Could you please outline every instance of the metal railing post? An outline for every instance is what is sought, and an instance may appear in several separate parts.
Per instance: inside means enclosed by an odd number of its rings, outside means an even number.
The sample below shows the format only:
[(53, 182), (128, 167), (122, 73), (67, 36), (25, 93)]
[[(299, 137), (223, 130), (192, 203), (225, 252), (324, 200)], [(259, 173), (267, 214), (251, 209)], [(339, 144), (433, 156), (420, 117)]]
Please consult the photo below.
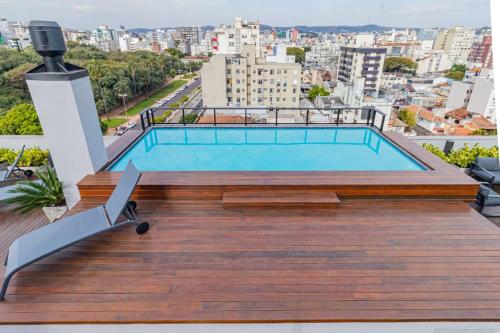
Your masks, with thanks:
[(245, 120), (244, 118), (245, 126), (247, 126), (247, 108), (245, 108), (244, 116)]
[(309, 124), (309, 114), (310, 110), (308, 107), (306, 114), (306, 126), (310, 125)]
[(371, 127), (374, 127), (375, 120), (376, 116), (376, 112), (372, 112), (373, 114), (371, 123)]
[(368, 112), (369, 112), (367, 117), (367, 121), (366, 125), (369, 126), (371, 117), (372, 115), (372, 109), (369, 109)]
[(150, 109), (146, 110), (146, 115), (147, 119), (148, 127), (150, 127), (151, 123), (149, 110)]
[(184, 127), (186, 125), (185, 116), (185, 108), (182, 108), (182, 119)]
[(213, 113), (214, 119), (214, 126), (218, 125), (217, 124), (216, 111), (215, 107), (214, 110), (214, 115)]
[(380, 130), (382, 133), (384, 128), (386, 116), (385, 113), (382, 117), (382, 121)]
[(152, 122), (153, 126), (155, 125), (154, 112), (155, 111), (151, 109), (149, 110), (151, 113)]
[(336, 125), (339, 126), (340, 118), (340, 113), (341, 109), (337, 109), (337, 114)]
[(276, 108), (275, 111), (275, 126), (278, 126), (278, 108)]
[(145, 130), (145, 126), (143, 113), (140, 114), (141, 126), (143, 131)]

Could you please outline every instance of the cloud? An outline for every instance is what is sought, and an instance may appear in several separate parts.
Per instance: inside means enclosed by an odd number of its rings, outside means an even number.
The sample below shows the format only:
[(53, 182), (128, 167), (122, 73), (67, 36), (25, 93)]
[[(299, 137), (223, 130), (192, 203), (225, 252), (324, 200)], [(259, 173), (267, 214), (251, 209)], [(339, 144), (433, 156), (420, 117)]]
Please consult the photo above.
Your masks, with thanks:
[(97, 8), (93, 6), (85, 5), (77, 5), (73, 7), (74, 10), (78, 12), (88, 12), (95, 11)]

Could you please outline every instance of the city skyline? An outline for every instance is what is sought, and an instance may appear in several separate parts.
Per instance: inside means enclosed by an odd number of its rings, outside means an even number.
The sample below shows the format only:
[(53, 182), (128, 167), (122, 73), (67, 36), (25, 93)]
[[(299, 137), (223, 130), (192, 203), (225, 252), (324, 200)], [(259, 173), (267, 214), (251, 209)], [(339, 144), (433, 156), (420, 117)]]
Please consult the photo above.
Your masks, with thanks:
[[(189, 25), (214, 25), (230, 23), (234, 16), (242, 16), (251, 19), (257, 19), (263, 24), (274, 26), (331, 26), (344, 25), (353, 26), (371, 24), (396, 27), (440, 27), (451, 26), (482, 27), (491, 25), (489, 0), (442, 0), (438, 2), (427, 0), (418, 0), (418, 5), (414, 3), (410, 5), (393, 0), (381, 0), (377, 1), (359, 0), (349, 4), (338, 1), (311, 0), (306, 8), (295, 9), (303, 4), (297, 0), (268, 2), (261, 0), (251, 2), (217, 0), (207, 3), (196, 0), (171, 0), (166, 3), (154, 0), (147, 3), (141, 0), (110, 0), (104, 8), (97, 0), (59, 2), (52, 0), (42, 2), (26, 1), (0, 0), (2, 7), (2, 16), (12, 20), (26, 21), (38, 19), (58, 21), (62, 26), (83, 29), (89, 29), (104, 24), (114, 27), (121, 25), (131, 28), (156, 28)], [(291, 10), (283, 12), (284, 5)], [(472, 11), (476, 15), (469, 15)]]

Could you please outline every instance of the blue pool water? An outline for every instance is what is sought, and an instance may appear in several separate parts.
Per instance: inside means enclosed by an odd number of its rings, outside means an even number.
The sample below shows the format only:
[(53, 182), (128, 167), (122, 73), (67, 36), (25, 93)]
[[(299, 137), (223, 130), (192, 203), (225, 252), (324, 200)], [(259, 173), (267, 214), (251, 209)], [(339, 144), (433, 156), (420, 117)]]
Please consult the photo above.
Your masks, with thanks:
[(365, 128), (208, 128), (167, 128), (162, 129), (152, 129), (115, 163), (111, 166), (110, 171), (122, 171), (130, 159), (142, 171), (414, 171), (425, 170), (425, 168), (375, 131)]

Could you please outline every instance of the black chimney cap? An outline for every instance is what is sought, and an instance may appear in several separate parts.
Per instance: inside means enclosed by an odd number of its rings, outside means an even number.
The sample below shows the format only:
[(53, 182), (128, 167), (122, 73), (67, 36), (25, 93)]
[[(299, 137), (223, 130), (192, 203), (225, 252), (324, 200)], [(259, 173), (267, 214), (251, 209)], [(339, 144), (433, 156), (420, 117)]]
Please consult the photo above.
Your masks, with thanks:
[(64, 39), (61, 28), (55, 21), (30, 21), (28, 27), (30, 34), (32, 44), (36, 52), (45, 57), (55, 57), (64, 55), (66, 48)]

